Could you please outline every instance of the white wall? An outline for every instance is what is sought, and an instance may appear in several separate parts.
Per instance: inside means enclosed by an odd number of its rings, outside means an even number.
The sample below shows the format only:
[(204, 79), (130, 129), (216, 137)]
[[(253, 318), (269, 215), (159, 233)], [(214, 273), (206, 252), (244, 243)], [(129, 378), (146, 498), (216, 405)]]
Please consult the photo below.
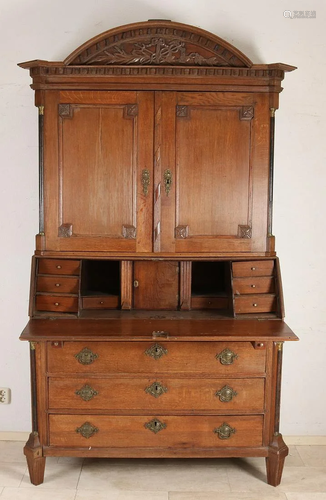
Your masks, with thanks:
[[(0, 387), (12, 387), (12, 405), (0, 407), (0, 431), (26, 431), (30, 429), (29, 353), (27, 344), (18, 341), (19, 334), (27, 321), (30, 263), (34, 248), (34, 236), (38, 231), (37, 170), (37, 111), (33, 104), (33, 92), (29, 88), (30, 80), (28, 72), (18, 68), (15, 63), (33, 59), (62, 60), (73, 50), (91, 37), (113, 27), (150, 18), (164, 18), (195, 25), (215, 33), (240, 49), (256, 63), (284, 62), (298, 66), (298, 70), (286, 76), (277, 114), (274, 232), (282, 267), (287, 322), (302, 339), (299, 343), (287, 344), (285, 351), (282, 418), (282, 433), (296, 435), (326, 435), (326, 400), (324, 393), (326, 354), (326, 328), (324, 286), (326, 277), (325, 250), (326, 241), (325, 214), (326, 170), (325, 166), (326, 106), (322, 83), (325, 78), (325, 6), (323, 1), (282, 0), (266, 3), (256, 0), (221, 2), (214, 0), (167, 0), (160, 2), (153, 0), (97, 0), (91, 3), (81, 0), (0, 0), (0, 33), (2, 52), (0, 83), (0, 132), (1, 166), (0, 255), (1, 269), (0, 314), (1, 322)], [(285, 9), (296, 10), (314, 9), (318, 13), (316, 19), (287, 19), (282, 16)]]

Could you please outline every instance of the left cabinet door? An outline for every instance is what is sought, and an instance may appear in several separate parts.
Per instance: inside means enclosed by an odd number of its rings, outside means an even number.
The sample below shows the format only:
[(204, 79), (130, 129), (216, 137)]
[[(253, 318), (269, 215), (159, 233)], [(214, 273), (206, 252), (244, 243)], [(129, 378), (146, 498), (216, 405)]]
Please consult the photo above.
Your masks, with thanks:
[(44, 119), (44, 182), (45, 238), (46, 250), (88, 252), (152, 252), (152, 235), (153, 123), (153, 92), (115, 91), (47, 91), (45, 96)]

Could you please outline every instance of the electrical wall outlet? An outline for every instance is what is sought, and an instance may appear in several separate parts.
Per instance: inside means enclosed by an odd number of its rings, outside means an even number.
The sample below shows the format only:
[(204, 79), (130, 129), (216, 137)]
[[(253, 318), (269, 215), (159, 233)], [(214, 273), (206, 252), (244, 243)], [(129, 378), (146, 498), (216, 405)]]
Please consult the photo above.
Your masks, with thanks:
[(0, 404), (10, 404), (11, 398), (11, 390), (8, 388), (1, 388), (0, 386)]

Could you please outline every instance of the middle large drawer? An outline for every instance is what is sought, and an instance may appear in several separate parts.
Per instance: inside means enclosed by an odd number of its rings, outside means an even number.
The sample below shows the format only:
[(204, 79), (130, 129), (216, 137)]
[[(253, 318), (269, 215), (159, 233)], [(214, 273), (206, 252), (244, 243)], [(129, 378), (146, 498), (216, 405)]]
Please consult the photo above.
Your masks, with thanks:
[(238, 411), (263, 412), (264, 406), (264, 378), (244, 379), (204, 379), (157, 377), (159, 378), (82, 378), (62, 378), (56, 377), (49, 379), (49, 409), (104, 410), (150, 410), (169, 411), (173, 410), (196, 411)]

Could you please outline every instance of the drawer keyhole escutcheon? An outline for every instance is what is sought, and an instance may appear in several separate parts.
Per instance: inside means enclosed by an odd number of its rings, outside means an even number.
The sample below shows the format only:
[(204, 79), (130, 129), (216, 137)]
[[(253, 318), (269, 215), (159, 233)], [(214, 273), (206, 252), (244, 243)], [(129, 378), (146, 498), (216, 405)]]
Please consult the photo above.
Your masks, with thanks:
[(156, 398), (160, 397), (160, 396), (168, 391), (169, 390), (165, 387), (159, 382), (155, 381), (149, 386), (145, 388), (145, 392)]
[(155, 343), (155, 344), (145, 351), (145, 354), (155, 359), (156, 360), (160, 359), (162, 356), (167, 354), (169, 352), (164, 347), (157, 343)]
[(230, 365), (235, 361), (233, 360), (238, 359), (238, 355), (229, 349), (227, 348), (220, 353), (216, 355), (216, 359), (221, 361), (219, 362), (224, 365)]
[(90, 385), (86, 384), (81, 388), (74, 393), (79, 396), (85, 401), (90, 401), (93, 397), (98, 395), (99, 394), (98, 391), (94, 390)]
[(78, 354), (75, 354), (75, 358), (79, 361), (78, 362), (84, 365), (89, 365), (91, 364), (99, 357), (98, 354), (93, 353), (90, 349), (86, 348), (82, 349)]
[(229, 424), (225, 423), (223, 423), (220, 427), (216, 428), (215, 428), (213, 432), (217, 434), (219, 438), (225, 440), (225, 439), (229, 439), (236, 431), (236, 429), (231, 427)]
[(167, 424), (162, 422), (158, 419), (155, 418), (150, 421), (146, 423), (145, 424), (145, 428), (148, 429), (156, 434), (167, 427)]
[(77, 427), (76, 430), (76, 432), (80, 434), (85, 438), (87, 439), (91, 437), (100, 430), (89, 422), (85, 422), (81, 427)]
[(216, 397), (219, 397), (220, 401), (223, 402), (230, 402), (233, 398), (233, 397), (237, 396), (237, 392), (227, 385), (226, 384), (223, 388), (216, 392)]

